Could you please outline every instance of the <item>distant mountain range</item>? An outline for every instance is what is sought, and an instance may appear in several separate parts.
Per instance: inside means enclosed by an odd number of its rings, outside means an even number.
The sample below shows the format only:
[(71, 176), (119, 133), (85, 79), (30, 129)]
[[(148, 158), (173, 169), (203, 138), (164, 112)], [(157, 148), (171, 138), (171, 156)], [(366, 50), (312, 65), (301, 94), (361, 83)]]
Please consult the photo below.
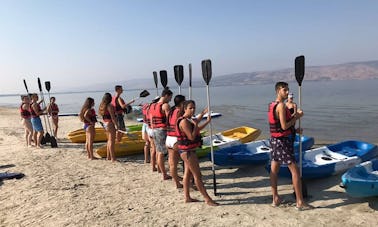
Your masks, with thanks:
[[(317, 81), (326, 80), (353, 80), (378, 79), (378, 59), (377, 61), (355, 62), (335, 65), (317, 66), (306, 66), (305, 73), (305, 80)], [(213, 76), (211, 83), (212, 86), (228, 86), (232, 85), (236, 86), (241, 85), (274, 83), (278, 81), (284, 81), (288, 82), (295, 81), (294, 72), (294, 68), (290, 68), (281, 70), (237, 73), (218, 76)], [(122, 85), (127, 89), (150, 89), (156, 87), (151, 76), (151, 79), (137, 79), (114, 82), (107, 84), (98, 84), (86, 86), (85, 90), (95, 91), (112, 90), (112, 89), (116, 83)], [(205, 85), (202, 78), (195, 78), (192, 83), (192, 87), (200, 87)], [(168, 78), (168, 86), (173, 87), (178, 87), (172, 75), (172, 79)], [(187, 74), (183, 83), (183, 87), (188, 87), (187, 76)]]

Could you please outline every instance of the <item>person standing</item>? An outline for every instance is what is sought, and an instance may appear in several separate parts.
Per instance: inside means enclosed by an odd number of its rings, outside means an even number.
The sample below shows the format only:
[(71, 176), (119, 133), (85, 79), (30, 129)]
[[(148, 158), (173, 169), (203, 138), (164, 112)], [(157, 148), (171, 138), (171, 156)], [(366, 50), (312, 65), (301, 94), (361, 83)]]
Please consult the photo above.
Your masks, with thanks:
[(42, 100), (38, 102), (39, 96), (35, 93), (34, 92), (31, 96), (32, 100), (31, 107), (31, 121), (33, 128), (33, 139), (37, 148), (42, 148), (41, 143), (44, 132), (44, 131), (40, 117), (40, 115), (43, 115), (44, 113), (45, 108), (43, 109), (41, 108), (40, 103), (44, 101)]
[(82, 107), (79, 115), (80, 119), (84, 124), (83, 128), (86, 134), (86, 140), (85, 147), (87, 152), (88, 158), (88, 159), (92, 160), (94, 159), (93, 152), (93, 145), (95, 134), (95, 123), (97, 122), (96, 113), (93, 107), (95, 103), (93, 98), (89, 97), (88, 97), (84, 103)]
[(23, 95), (22, 97), (21, 95), (22, 103), (20, 106), (20, 108), (21, 122), (24, 127), (25, 131), (26, 146), (28, 147), (32, 146), (31, 141), (32, 143), (33, 129), (31, 121), (30, 99), (29, 95)]
[(175, 184), (176, 188), (182, 188), (183, 186), (180, 182), (180, 178), (177, 173), (177, 167), (179, 159), (179, 156), (177, 146), (177, 138), (179, 135), (177, 130), (176, 129), (176, 124), (179, 117), (181, 117), (182, 113), (182, 104), (183, 104), (185, 100), (185, 96), (181, 95), (176, 95), (174, 99), (174, 101), (175, 105), (171, 108), (169, 113), (168, 116), (168, 122), (167, 133), (166, 144), (168, 151), (169, 156), (168, 157), (169, 167), (171, 175)]
[(163, 90), (160, 98), (158, 102), (151, 105), (149, 109), (153, 138), (154, 142), (153, 143), (157, 153), (157, 160), (158, 170), (160, 170), (163, 175), (163, 180), (167, 180), (173, 178), (167, 174), (165, 166), (165, 156), (168, 152), (165, 144), (167, 135), (167, 119), (169, 112), (170, 108), (169, 103), (171, 99), (173, 94), (171, 90), (168, 87)]
[(277, 187), (278, 174), (281, 164), (287, 165), (291, 173), (296, 197), (296, 210), (304, 210), (313, 208), (313, 207), (305, 203), (303, 199), (301, 181), (298, 167), (297, 167), (294, 154), (293, 135), (296, 130), (294, 127), (297, 119), (301, 118), (303, 115), (303, 110), (298, 109), (296, 113), (292, 115), (284, 102), (288, 97), (289, 89), (287, 82), (277, 82), (275, 86), (276, 96), (276, 101), (269, 103), (268, 119), (271, 137), (270, 139), (271, 151), (271, 166), (270, 177), (273, 199), (272, 206), (279, 206), (282, 202), (282, 201), (278, 194)]
[(182, 117), (177, 120), (177, 130), (179, 133), (177, 140), (178, 153), (184, 162), (184, 177), (183, 182), (185, 202), (195, 202), (199, 201), (190, 197), (190, 179), (193, 177), (196, 186), (205, 199), (206, 204), (212, 206), (216, 206), (220, 204), (214, 202), (210, 196), (209, 196), (203, 183), (198, 158), (196, 154), (196, 148), (201, 146), (202, 140), (200, 132), (211, 120), (211, 116), (209, 113), (206, 121), (200, 125), (199, 124), (203, 116), (209, 109), (205, 109), (199, 116), (198, 119), (193, 119), (195, 111), (195, 102), (192, 100), (188, 100), (183, 103), (183, 108), (184, 112)]
[(107, 160), (111, 160), (113, 162), (117, 161), (116, 160), (115, 153), (115, 147), (116, 132), (118, 128), (118, 123), (115, 117), (114, 111), (114, 107), (111, 105), (112, 97), (110, 93), (105, 93), (99, 107), (99, 113), (102, 117), (104, 122), (104, 127), (107, 133)]
[(57, 104), (55, 103), (56, 99), (55, 97), (51, 97), (50, 100), (50, 102), (47, 108), (47, 111), (51, 117), (52, 118), (53, 128), (54, 137), (57, 138), (58, 125), (59, 119), (58, 112), (59, 114), (59, 108)]
[(289, 93), (288, 98), (285, 104), (288, 109), (289, 109), (290, 113), (292, 116), (296, 114), (295, 113), (297, 112), (297, 105), (293, 100), (294, 96), (293, 93)]
[[(119, 127), (118, 129), (123, 131), (127, 131), (126, 130), (124, 119), (124, 113), (129, 107), (130, 109), (130, 104), (134, 103), (135, 100), (130, 101), (132, 102), (127, 103), (126, 104), (124, 100), (121, 96), (121, 95), (123, 92), (123, 87), (120, 85), (116, 85), (115, 88), (115, 94), (112, 98), (111, 103), (115, 111), (115, 116), (116, 120), (118, 123)], [(117, 130), (116, 135), (116, 141), (119, 142), (121, 141), (123, 134), (123, 133)]]

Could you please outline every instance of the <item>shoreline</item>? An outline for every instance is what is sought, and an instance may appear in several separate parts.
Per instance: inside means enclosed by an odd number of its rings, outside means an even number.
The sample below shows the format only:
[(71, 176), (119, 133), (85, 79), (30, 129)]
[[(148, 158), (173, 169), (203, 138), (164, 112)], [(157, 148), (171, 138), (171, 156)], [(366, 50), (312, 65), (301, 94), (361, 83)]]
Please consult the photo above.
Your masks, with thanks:
[[(152, 172), (150, 166), (143, 164), (143, 154), (122, 158), (120, 163), (113, 163), (103, 160), (90, 161), (86, 157), (83, 144), (73, 144), (64, 138), (69, 131), (81, 128), (81, 123), (77, 117), (60, 117), (58, 137), (58, 149), (46, 146), (42, 149), (24, 148), (23, 129), (19, 121), (18, 108), (0, 107), (0, 147), (0, 166), (15, 165), (8, 168), (1, 168), (0, 172), (21, 172), (25, 174), (24, 178), (17, 180), (8, 180), (0, 181), (0, 225), (5, 226), (21, 225), (44, 226), (51, 225), (66, 226), (113, 226), (117, 225), (150, 226), (229, 226), (233, 225), (244, 226), (276, 226), (280, 225), (299, 226), (374, 226), (377, 220), (378, 208), (378, 197), (357, 199), (349, 197), (339, 185), (341, 175), (311, 181), (306, 184), (311, 197), (307, 200), (310, 204), (321, 208), (300, 212), (294, 209), (295, 201), (292, 195), (291, 180), (279, 178), (279, 193), (289, 203), (279, 208), (271, 207), (271, 195), (269, 177), (263, 166), (253, 166), (246, 168), (224, 168), (216, 167), (217, 185), (219, 196), (213, 196), (211, 163), (204, 158), (199, 161), (205, 185), (211, 197), (222, 205), (215, 207), (210, 207), (205, 204), (202, 196), (196, 191), (191, 191), (192, 196), (202, 202), (188, 204), (184, 203), (183, 190), (176, 190), (172, 181), (163, 181), (160, 175)], [(182, 175), (182, 168), (179, 164), (179, 174)], [(127, 125), (134, 123), (128, 120)], [(316, 142), (317, 146), (322, 145)]]

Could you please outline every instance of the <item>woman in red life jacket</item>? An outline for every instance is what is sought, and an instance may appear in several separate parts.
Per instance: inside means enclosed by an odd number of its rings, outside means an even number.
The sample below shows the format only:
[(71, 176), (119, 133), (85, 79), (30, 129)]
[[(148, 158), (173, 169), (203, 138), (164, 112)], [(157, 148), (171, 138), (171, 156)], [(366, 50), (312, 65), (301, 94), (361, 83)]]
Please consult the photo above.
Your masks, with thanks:
[(296, 197), (296, 208), (299, 210), (309, 209), (313, 207), (305, 203), (303, 199), (302, 188), (299, 170), (296, 164), (294, 153), (294, 147), (293, 143), (294, 137), (296, 120), (303, 116), (303, 111), (299, 109), (295, 114), (291, 115), (290, 111), (286, 106), (284, 102), (288, 97), (289, 89), (287, 82), (277, 82), (275, 86), (276, 96), (276, 100), (269, 105), (268, 118), (270, 129), (271, 139), (270, 137), (271, 151), (271, 166), (270, 177), (273, 201), (272, 202), (272, 206), (279, 206), (282, 201), (278, 194), (277, 187), (278, 174), (281, 164), (286, 164), (291, 172), (293, 185)]
[(156, 96), (152, 101), (152, 103), (147, 103), (142, 106), (143, 121), (142, 132), (142, 138), (145, 142), (144, 151), (144, 162), (145, 164), (151, 162), (152, 166), (155, 171), (157, 170), (156, 165), (156, 152), (153, 146), (151, 146), (152, 142), (152, 132), (150, 128), (151, 122), (150, 124), (149, 111), (150, 105), (157, 102), (160, 98), (160, 96)]
[(82, 107), (79, 115), (80, 119), (84, 124), (83, 129), (85, 130), (86, 136), (86, 140), (85, 147), (89, 159), (92, 160), (94, 159), (93, 152), (93, 143), (95, 135), (95, 124), (97, 121), (96, 117), (96, 113), (93, 107), (94, 107), (94, 99), (90, 97), (88, 97), (84, 103)]
[(41, 143), (44, 132), (44, 131), (40, 117), (40, 115), (45, 114), (44, 111), (47, 108), (42, 109), (40, 106), (40, 103), (44, 101), (42, 100), (41, 99), (38, 103), (38, 95), (35, 93), (31, 95), (32, 100), (31, 107), (31, 121), (33, 128), (33, 139), (35, 143), (35, 146), (39, 148), (42, 148)]
[(181, 180), (177, 173), (177, 165), (179, 160), (179, 156), (177, 146), (177, 138), (179, 135), (177, 131), (176, 130), (176, 126), (178, 118), (181, 117), (182, 113), (181, 111), (182, 109), (182, 104), (183, 104), (185, 100), (185, 96), (181, 95), (176, 95), (174, 99), (175, 106), (172, 107), (169, 112), (167, 122), (168, 120), (167, 133), (166, 144), (168, 151), (168, 155), (169, 153), (168, 159), (170, 170), (171, 175), (176, 186), (176, 188), (182, 188), (183, 186), (179, 181)]
[(50, 100), (50, 102), (47, 108), (47, 111), (51, 117), (52, 118), (53, 128), (54, 137), (57, 138), (58, 124), (59, 118), (58, 114), (59, 112), (59, 108), (57, 104), (55, 103), (56, 99), (55, 97), (51, 97)]
[(216, 206), (220, 204), (214, 202), (207, 192), (202, 181), (202, 177), (196, 152), (196, 148), (200, 146), (202, 142), (200, 132), (211, 120), (211, 116), (209, 113), (207, 120), (201, 126), (199, 123), (204, 115), (207, 111), (207, 109), (204, 110), (196, 120), (192, 119), (195, 113), (195, 102), (192, 100), (188, 100), (183, 103), (183, 108), (184, 112), (183, 116), (178, 119), (177, 124), (177, 130), (179, 133), (177, 144), (179, 154), (185, 164), (184, 177), (183, 182), (184, 190), (185, 202), (197, 202), (198, 200), (191, 198), (189, 193), (190, 189), (190, 180), (193, 175), (193, 177), (197, 188), (204, 197), (207, 204), (211, 206)]
[(116, 133), (118, 127), (118, 123), (116, 120), (115, 116), (114, 107), (111, 105), (112, 97), (110, 93), (105, 93), (99, 107), (99, 114), (102, 116), (107, 134), (107, 160), (112, 160), (110, 161), (115, 162), (116, 160), (114, 147), (115, 143)]
[(28, 147), (32, 146), (31, 141), (32, 143), (33, 129), (31, 121), (30, 101), (30, 99), (29, 95), (23, 95), (21, 96), (22, 102), (21, 106), (20, 104), (20, 109), (19, 109), (21, 117), (21, 122), (24, 127), (25, 131), (25, 135), (26, 145)]

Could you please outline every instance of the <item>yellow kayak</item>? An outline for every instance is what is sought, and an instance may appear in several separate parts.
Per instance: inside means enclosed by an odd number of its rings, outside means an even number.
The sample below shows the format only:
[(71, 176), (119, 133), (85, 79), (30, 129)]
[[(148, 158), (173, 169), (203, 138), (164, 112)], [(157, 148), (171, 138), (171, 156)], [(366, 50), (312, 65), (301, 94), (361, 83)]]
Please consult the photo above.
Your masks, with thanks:
[(236, 139), (243, 143), (247, 143), (252, 141), (258, 138), (259, 135), (260, 137), (261, 131), (262, 130), (245, 126), (240, 126), (242, 127), (239, 127), (223, 131), (221, 134), (226, 137)]
[[(70, 142), (77, 143), (85, 143), (86, 139), (86, 135), (84, 134), (77, 134), (79, 135), (69, 136), (68, 139), (72, 141)], [(126, 140), (125, 141), (129, 140), (130, 137), (134, 138), (138, 138), (142, 139), (142, 132), (140, 131), (135, 131), (133, 132), (129, 132), (128, 135), (123, 135), (122, 140), (122, 141)], [(107, 140), (107, 136), (105, 132), (101, 133), (97, 133), (97, 130), (94, 138), (94, 142), (106, 142)]]
[[(85, 143), (86, 137), (85, 132), (83, 129), (79, 129), (68, 133), (67, 137), (71, 142), (76, 143)], [(94, 140), (94, 142), (103, 142), (107, 141), (107, 138), (105, 129), (103, 128), (96, 127), (95, 130), (96, 134)], [(143, 124), (136, 124), (138, 125), (133, 125), (127, 126), (128, 130), (131, 132), (141, 131), (142, 125)], [(125, 137), (124, 135), (123, 138)]]
[[(115, 156), (118, 157), (143, 153), (144, 149), (145, 141), (142, 139), (131, 139), (127, 141), (123, 141), (120, 143), (116, 143), (115, 146)], [(97, 149), (97, 154), (101, 157), (106, 157), (107, 155), (107, 149), (106, 145), (104, 145)]]

